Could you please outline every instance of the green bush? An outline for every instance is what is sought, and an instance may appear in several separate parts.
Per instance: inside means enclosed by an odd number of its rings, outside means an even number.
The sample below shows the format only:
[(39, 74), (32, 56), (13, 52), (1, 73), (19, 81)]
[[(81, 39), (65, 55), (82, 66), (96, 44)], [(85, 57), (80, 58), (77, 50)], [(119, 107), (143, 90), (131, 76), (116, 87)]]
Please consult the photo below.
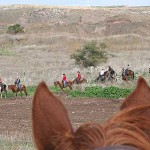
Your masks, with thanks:
[(107, 58), (107, 53), (103, 50), (107, 47), (106, 46), (103, 42), (99, 47), (96, 43), (97, 42), (92, 42), (85, 44), (82, 49), (79, 49), (73, 54), (71, 56), (72, 59), (75, 59), (75, 63), (79, 65), (84, 65), (82, 66), (87, 67), (94, 66), (94, 67), (100, 63), (105, 62), (107, 61), (108, 57)]
[(9, 26), (7, 30), (7, 33), (12, 34), (24, 33), (24, 27), (23, 27), (19, 24), (14, 24), (16, 25)]

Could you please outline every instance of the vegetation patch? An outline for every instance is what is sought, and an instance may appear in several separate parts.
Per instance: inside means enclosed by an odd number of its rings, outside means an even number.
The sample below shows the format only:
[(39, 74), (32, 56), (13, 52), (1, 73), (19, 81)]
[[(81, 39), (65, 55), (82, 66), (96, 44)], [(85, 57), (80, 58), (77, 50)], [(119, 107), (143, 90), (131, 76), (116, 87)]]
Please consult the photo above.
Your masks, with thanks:
[(24, 33), (24, 27), (23, 27), (19, 24), (14, 24), (16, 25), (9, 26), (7, 30), (7, 33), (12, 34)]
[(16, 54), (12, 52), (8, 49), (0, 49), (0, 56), (14, 56)]
[(105, 43), (100, 43), (100, 45), (97, 45), (97, 43), (93, 41), (91, 42), (90, 42), (84, 45), (82, 49), (79, 49), (73, 54), (71, 56), (72, 59), (75, 59), (75, 63), (79, 65), (81, 65), (85, 67), (89, 67), (92, 66), (96, 67), (99, 64), (103, 62), (106, 62), (108, 58), (108, 55), (106, 51), (103, 50), (107, 47)]
[[(128, 96), (133, 90), (133, 88), (121, 88), (113, 86), (102, 88), (104, 87), (98, 86), (93, 86), (89, 87), (84, 87), (86, 88), (82, 91), (80, 91), (76, 89), (72, 91), (68, 90), (70, 89), (65, 89), (65, 90), (71, 98), (72, 97), (81, 97), (94, 98), (98, 98), (115, 99), (124, 98)], [(38, 86), (28, 86), (27, 89), (28, 96), (33, 96), (36, 90), (36, 87)], [(58, 87), (50, 86), (49, 88), (52, 93), (60, 93), (61, 91), (62, 90)], [(12, 91), (8, 91), (8, 98), (11, 98), (12, 96)], [(19, 91), (18, 96), (20, 96), (20, 92)], [(23, 91), (23, 96), (25, 96), (24, 92)], [(14, 95), (15, 97), (15, 94)]]
[(12, 139), (9, 140), (2, 137), (0, 137), (0, 144), (1, 150), (20, 150), (18, 149), (23, 150), (23, 149), (34, 150), (35, 149), (33, 144), (29, 141), (25, 140), (17, 140), (19, 141), (15, 140), (10, 140)]
[(125, 89), (112, 86), (103, 88), (98, 86), (93, 86), (95, 87), (86, 87), (84, 90), (84, 91), (75, 90), (70, 92), (69, 93), (70, 96), (75, 97), (94, 97), (92, 98), (96, 97), (101, 98), (116, 99), (127, 97), (133, 90), (134, 89)]

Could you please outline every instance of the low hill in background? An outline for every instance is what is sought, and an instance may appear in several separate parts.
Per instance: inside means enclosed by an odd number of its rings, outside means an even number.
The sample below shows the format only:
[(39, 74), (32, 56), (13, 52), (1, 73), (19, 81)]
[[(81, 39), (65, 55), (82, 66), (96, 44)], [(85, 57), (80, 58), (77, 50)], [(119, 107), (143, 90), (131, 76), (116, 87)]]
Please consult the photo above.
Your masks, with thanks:
[[(0, 5), (0, 58), (1, 70), (0, 74), (7, 83), (13, 82), (16, 75), (21, 76), (23, 81), (27, 84), (34, 84), (43, 79), (50, 83), (54, 80), (60, 78), (62, 73), (74, 74), (79, 68), (74, 65), (74, 61), (70, 59), (70, 55), (77, 49), (81, 48), (85, 43), (93, 40), (99, 43), (103, 42), (108, 46), (107, 51), (115, 55), (115, 58), (111, 58), (108, 64), (103, 64), (102, 66), (113, 65), (118, 71), (129, 63), (136, 69), (142, 70), (146, 69), (147, 65), (150, 61), (149, 51), (150, 45), (150, 7), (73, 7), (57, 7), (43, 6), (21, 5), (12, 5), (4, 6)], [(16, 35), (6, 34), (8, 26), (16, 24), (16, 23), (21, 24), (24, 28), (25, 33)], [(137, 59), (133, 62), (133, 57)], [(71, 79), (75, 75), (70, 75)], [(121, 61), (123, 63), (117, 63)], [(141, 68), (141, 62), (143, 65)], [(85, 71), (86, 76), (87, 71)]]

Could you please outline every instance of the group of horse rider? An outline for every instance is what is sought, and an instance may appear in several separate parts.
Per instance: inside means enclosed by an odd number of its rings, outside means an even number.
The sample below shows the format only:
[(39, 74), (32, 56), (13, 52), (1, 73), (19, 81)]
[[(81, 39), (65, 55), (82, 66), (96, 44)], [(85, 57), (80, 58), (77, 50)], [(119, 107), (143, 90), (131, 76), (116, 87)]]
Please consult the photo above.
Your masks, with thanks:
[[(108, 70), (106, 72), (108, 72), (108, 78), (109, 80), (114, 79), (114, 76), (115, 72), (113, 68), (109, 66), (108, 65)], [(99, 80), (103, 81), (105, 78), (105, 71), (104, 70), (103, 67), (99, 73), (99, 77), (98, 75), (97, 82)], [(123, 77), (124, 76), (128, 75), (128, 72), (130, 69), (129, 63), (126, 68), (125, 70), (123, 67), (122, 72)]]
[[(63, 86), (65, 87), (68, 82), (66, 75), (67, 74), (63, 74), (62, 81)], [(79, 84), (81, 79), (81, 74), (79, 70), (77, 73), (77, 75), (76, 79), (75, 79), (77, 84)]]
[[(17, 77), (14, 83), (18, 89), (18, 92), (21, 88), (20, 79), (17, 75)], [(0, 83), (1, 91), (4, 87), (5, 86), (7, 85), (2, 82), (2, 78), (0, 78)]]

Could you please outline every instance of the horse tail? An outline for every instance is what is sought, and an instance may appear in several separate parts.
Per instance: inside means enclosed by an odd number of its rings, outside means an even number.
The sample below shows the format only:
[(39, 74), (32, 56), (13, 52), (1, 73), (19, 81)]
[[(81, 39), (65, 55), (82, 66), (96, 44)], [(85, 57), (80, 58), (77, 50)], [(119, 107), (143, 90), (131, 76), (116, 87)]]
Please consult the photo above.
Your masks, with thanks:
[(27, 98), (28, 93), (27, 95), (27, 91), (25, 85), (23, 85), (24, 92), (25, 92)]
[(133, 73), (133, 80), (134, 78), (134, 71)]

